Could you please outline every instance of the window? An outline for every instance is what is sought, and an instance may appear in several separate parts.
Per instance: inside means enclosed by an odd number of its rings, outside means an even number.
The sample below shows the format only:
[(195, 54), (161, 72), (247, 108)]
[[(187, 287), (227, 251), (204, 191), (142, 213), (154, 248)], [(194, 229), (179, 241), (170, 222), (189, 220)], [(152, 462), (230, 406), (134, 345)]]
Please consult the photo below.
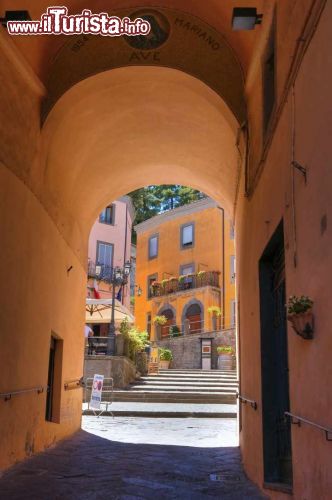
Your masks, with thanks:
[(113, 204), (108, 206), (101, 212), (101, 213), (99, 217), (99, 222), (102, 223), (112, 225), (114, 225), (115, 219), (115, 205)]
[(159, 239), (158, 235), (154, 235), (149, 238), (149, 244), (148, 242), (149, 247), (148, 251), (149, 255), (149, 259), (156, 258), (158, 255), (158, 239)]
[(45, 419), (51, 422), (60, 423), (61, 391), (61, 383), (62, 363), (63, 341), (57, 338), (52, 335), (50, 341), (49, 360), (47, 384), (48, 388), (46, 399), (46, 404)]
[(230, 258), (230, 281), (232, 284), (235, 283), (235, 278), (236, 266), (235, 257), (233, 254)]
[(154, 275), (149, 275), (147, 278), (147, 296), (149, 300), (153, 295), (152, 290), (152, 284), (159, 279), (157, 274), (152, 274)]
[(97, 241), (96, 263), (96, 264), (101, 265), (107, 266), (108, 267), (112, 267), (113, 259), (113, 244)]
[(194, 224), (192, 223), (181, 226), (181, 248), (185, 248), (192, 247), (194, 243)]
[(194, 264), (185, 264), (180, 266), (180, 275), (186, 275), (194, 273)]
[(263, 128), (264, 134), (266, 133), (270, 120), (274, 106), (275, 100), (275, 37), (274, 20), (273, 23), (268, 40), (263, 62), (262, 74), (263, 80)]
[(146, 329), (148, 334), (148, 338), (150, 339), (151, 333), (151, 312), (148, 312), (146, 318), (146, 326), (147, 324)]

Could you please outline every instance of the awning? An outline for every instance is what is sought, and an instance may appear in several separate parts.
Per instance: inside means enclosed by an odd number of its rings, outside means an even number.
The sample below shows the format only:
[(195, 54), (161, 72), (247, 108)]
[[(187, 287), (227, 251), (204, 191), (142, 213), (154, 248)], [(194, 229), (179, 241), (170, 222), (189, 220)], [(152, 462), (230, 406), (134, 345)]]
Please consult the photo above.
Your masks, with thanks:
[[(85, 322), (93, 324), (110, 323), (111, 317), (112, 299), (96, 299), (86, 298), (86, 313)], [(120, 322), (127, 318), (128, 322), (133, 323), (135, 319), (128, 309), (117, 300), (115, 298), (115, 321)]]

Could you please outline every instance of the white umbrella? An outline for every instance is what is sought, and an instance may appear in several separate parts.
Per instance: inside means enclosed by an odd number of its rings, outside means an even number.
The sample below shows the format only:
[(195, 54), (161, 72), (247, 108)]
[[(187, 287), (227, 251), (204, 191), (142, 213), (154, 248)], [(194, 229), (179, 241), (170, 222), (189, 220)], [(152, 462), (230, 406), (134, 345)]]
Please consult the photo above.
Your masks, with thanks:
[[(86, 298), (86, 315), (85, 322), (94, 324), (99, 323), (110, 323), (111, 319), (112, 299), (96, 299)], [(134, 323), (134, 317), (126, 307), (117, 300), (115, 298), (115, 321), (121, 321), (126, 318), (130, 323)]]

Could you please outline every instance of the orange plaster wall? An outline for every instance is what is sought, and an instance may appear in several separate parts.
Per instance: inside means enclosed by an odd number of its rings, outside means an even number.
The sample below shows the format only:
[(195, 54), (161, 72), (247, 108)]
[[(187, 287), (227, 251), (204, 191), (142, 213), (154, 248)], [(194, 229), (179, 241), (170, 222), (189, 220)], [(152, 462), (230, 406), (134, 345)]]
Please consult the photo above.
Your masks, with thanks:
[[(81, 378), (83, 363), (83, 339), (85, 284), (86, 280), (84, 270), (55, 227), (48, 215), (32, 193), (6, 168), (1, 164), (0, 169), (1, 194), (0, 199), (0, 226), (2, 255), (0, 260), (1, 334), (0, 365), (0, 393), (47, 385), (50, 338), (53, 333), (63, 340), (63, 353), (61, 383), (60, 424), (45, 422), (45, 408), (46, 394), (29, 393), (15, 396), (9, 401), (0, 400), (0, 470), (34, 452), (40, 451), (80, 427), (81, 413), (81, 389), (64, 392), (63, 385), (66, 380)], [(67, 275), (67, 270), (71, 265), (72, 269)]]
[[(258, 402), (258, 409), (255, 413), (249, 405), (242, 405), (242, 430), (240, 438), (245, 468), (251, 478), (262, 487), (263, 481), (260, 351), (260, 328), (259, 305), (258, 262), (265, 247), (281, 219), (284, 220), (287, 295), (308, 295), (314, 299), (315, 329), (315, 340), (307, 341), (300, 338), (288, 326), (288, 351), (291, 412), (331, 428), (332, 416), (332, 393), (330, 389), (332, 366), (330, 359), (332, 348), (330, 313), (330, 288), (332, 264), (332, 234), (328, 224), (326, 232), (321, 231), (321, 220), (324, 215), (331, 219), (331, 195), (332, 177), (330, 165), (330, 135), (332, 128), (332, 120), (328, 103), (331, 99), (332, 69), (330, 50), (332, 42), (330, 24), (332, 13), (332, 5), (328, 3), (304, 59), (295, 84), (295, 110), (296, 130), (295, 157), (298, 162), (308, 168), (308, 179), (306, 185), (301, 174), (295, 170), (295, 203), (297, 251), (297, 268), (293, 263), (295, 249), (291, 189), (291, 138), (292, 100), (290, 94), (283, 111), (260, 181), (252, 199), (242, 198), (237, 213), (237, 242), (240, 318), (241, 393)], [(327, 442), (322, 431), (304, 425), (300, 427), (292, 426), (293, 471), (294, 475), (293, 499), (329, 499), (332, 485), (331, 454), (331, 443)], [(284, 493), (265, 491), (273, 499), (287, 498)]]

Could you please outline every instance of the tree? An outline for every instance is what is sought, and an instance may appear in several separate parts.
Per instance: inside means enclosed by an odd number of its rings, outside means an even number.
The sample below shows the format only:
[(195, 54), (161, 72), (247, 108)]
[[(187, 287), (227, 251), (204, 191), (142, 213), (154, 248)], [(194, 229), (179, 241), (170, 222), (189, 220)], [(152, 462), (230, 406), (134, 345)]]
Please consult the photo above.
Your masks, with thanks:
[(192, 202), (201, 199), (205, 197), (204, 193), (188, 187), (179, 185), (153, 185), (151, 186), (145, 187), (129, 193), (136, 211), (135, 223), (137, 224), (158, 214)]

